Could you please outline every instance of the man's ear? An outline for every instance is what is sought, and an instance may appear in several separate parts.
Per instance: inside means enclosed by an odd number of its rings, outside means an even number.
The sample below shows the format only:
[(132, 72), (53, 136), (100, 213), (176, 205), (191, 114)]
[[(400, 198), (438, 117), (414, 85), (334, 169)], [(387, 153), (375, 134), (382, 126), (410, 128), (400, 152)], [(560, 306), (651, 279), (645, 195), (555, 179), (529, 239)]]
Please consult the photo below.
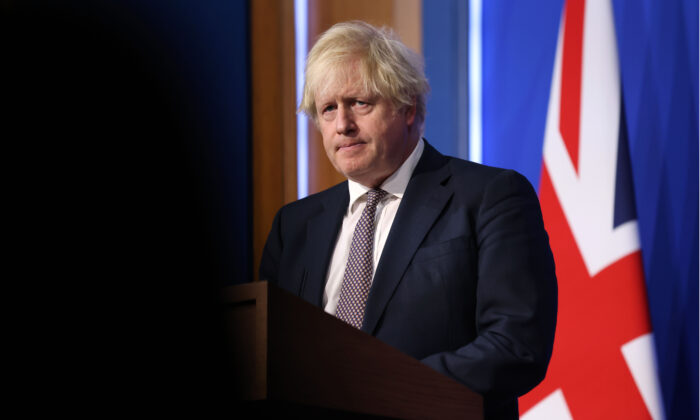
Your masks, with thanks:
[(416, 106), (416, 101), (414, 97), (412, 103), (412, 104), (405, 107), (404, 110), (408, 126), (413, 124), (415, 120), (417, 107)]

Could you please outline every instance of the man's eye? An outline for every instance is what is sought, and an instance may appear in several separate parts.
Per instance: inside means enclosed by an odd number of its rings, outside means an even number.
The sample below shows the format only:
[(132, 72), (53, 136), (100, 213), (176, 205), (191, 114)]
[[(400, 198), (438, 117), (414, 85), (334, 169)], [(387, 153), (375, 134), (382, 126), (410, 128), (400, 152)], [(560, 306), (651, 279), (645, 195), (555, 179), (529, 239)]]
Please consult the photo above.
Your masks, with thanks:
[(325, 107), (324, 107), (322, 111), (322, 113), (330, 112), (331, 111), (335, 110), (335, 105), (329, 105)]
[(354, 103), (358, 106), (365, 106), (369, 105), (368, 103), (363, 101), (358, 100)]

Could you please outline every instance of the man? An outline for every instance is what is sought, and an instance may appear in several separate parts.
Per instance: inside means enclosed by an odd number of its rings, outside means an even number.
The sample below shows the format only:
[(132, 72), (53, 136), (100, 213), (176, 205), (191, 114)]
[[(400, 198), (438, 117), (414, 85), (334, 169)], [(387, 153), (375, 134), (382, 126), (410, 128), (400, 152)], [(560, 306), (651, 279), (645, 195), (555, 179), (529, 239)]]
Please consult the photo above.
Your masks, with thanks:
[(556, 281), (553, 262), (536, 195), (525, 178), (512, 171), (488, 167), (442, 155), (421, 138), (428, 87), (420, 58), (387, 32), (362, 22), (337, 23), (323, 35), (308, 54), (304, 95), (300, 109), (311, 117), (320, 130), (329, 160), (349, 181), (283, 207), (276, 216), (264, 250), (259, 276), (301, 297), (484, 395), (486, 418), (517, 418), (517, 398), (542, 380), (551, 354), (556, 318)]

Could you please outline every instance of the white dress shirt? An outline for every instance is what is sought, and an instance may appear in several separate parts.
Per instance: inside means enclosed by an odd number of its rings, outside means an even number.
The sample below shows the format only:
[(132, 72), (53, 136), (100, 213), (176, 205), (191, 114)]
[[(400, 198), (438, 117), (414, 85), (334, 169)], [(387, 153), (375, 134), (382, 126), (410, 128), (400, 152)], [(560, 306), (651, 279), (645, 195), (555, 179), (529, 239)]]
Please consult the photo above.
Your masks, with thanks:
[[(350, 249), (355, 227), (365, 207), (369, 188), (349, 179), (348, 184), (350, 198), (347, 211), (344, 216), (342, 226), (337, 239), (327, 275), (323, 298), (324, 309), (327, 313), (335, 315)], [(424, 141), (420, 138), (413, 151), (396, 172), (386, 179), (379, 188), (387, 192), (382, 201), (378, 203), (375, 215), (375, 225), (373, 263), (373, 276), (378, 264), (387, 238), (408, 183), (424, 149)]]

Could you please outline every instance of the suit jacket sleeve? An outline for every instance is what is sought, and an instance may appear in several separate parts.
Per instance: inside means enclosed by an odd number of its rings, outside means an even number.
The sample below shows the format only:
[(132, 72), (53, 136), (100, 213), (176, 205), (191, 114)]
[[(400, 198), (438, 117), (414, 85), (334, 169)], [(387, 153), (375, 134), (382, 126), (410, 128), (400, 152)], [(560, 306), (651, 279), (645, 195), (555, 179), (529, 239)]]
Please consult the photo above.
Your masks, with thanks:
[(557, 289), (554, 264), (537, 197), (529, 182), (522, 176), (513, 171), (504, 171), (491, 180), (485, 187), (475, 222), (474, 230), (476, 238), (478, 272), (475, 321), (477, 337), (464, 347), (428, 356), (423, 362), (444, 374), (458, 380), (477, 392), (498, 398), (519, 396), (527, 392), (543, 379), (551, 354), (556, 320), (557, 300)]

